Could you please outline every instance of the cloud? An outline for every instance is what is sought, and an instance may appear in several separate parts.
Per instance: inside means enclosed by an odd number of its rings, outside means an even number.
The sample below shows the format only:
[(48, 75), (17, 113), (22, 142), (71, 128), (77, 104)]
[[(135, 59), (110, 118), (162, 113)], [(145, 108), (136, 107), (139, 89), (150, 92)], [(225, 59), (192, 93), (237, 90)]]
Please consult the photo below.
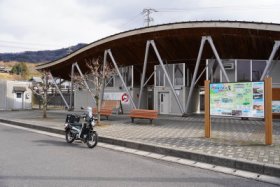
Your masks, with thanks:
[[(120, 30), (115, 27), (111, 24), (111, 20), (104, 20), (104, 14), (107, 12), (106, 7), (95, 5), (89, 7), (78, 4), (78, 1), (70, 0), (63, 0), (57, 1), (51, 0), (47, 1), (33, 0), (27, 0), (25, 1), (17, 0), (11, 1), (0, 1), (0, 22), (5, 24), (1, 25), (0, 36), (0, 41), (19, 41), (29, 43), (31, 42), (41, 44), (48, 44), (50, 48), (58, 48), (58, 46), (64, 47), (82, 42), (91, 42), (95, 40), (120, 31)], [(42, 45), (42, 49), (46, 46)]]
[(144, 8), (153, 8), (158, 11), (152, 13), (151, 16), (154, 20), (153, 24), (158, 24), (174, 22), (200, 20), (239, 20), (254, 21), (273, 22), (280, 23), (280, 19), (278, 12), (280, 5), (277, 0), (250, 0), (244, 1), (238, 0), (234, 1), (222, 0), (178, 0), (174, 1), (166, 0), (144, 0), (140, 1), (122, 0), (58, 0), (23, 0), (0, 0), (0, 21), (1, 25), (0, 32), (0, 52), (47, 49), (53, 49), (70, 46), (79, 43), (89, 43), (99, 39), (119, 32), (144, 26), (144, 15), (141, 13)]

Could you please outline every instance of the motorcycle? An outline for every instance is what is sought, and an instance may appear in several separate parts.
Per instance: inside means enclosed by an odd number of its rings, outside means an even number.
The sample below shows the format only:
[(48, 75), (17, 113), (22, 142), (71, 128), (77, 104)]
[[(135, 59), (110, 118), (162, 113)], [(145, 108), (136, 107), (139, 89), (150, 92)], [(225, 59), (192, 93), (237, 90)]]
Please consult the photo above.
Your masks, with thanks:
[[(92, 116), (92, 111), (91, 107), (88, 107), (87, 112), (80, 116), (81, 115), (73, 114), (67, 114), (65, 124), (65, 138), (67, 143), (71, 143), (75, 140), (80, 140), (85, 143), (86, 143), (89, 148), (93, 148), (97, 145), (98, 139), (98, 135), (96, 131), (92, 128), (95, 126), (96, 122), (94, 121), (98, 120)], [(80, 123), (80, 120), (81, 116), (84, 120), (84, 123)]]

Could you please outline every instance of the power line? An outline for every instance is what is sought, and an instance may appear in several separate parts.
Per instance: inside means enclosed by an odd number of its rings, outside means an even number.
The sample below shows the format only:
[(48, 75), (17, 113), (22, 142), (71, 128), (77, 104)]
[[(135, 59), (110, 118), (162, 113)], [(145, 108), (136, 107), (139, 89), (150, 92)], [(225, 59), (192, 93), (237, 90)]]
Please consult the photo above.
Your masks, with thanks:
[(135, 16), (129, 20), (129, 21), (122, 25), (120, 26), (123, 27), (124, 27), (134, 21), (143, 14), (142, 13), (141, 11), (140, 13), (139, 13)]
[(157, 12), (180, 12), (201, 10), (208, 9), (220, 9), (227, 8), (236, 9), (234, 8), (243, 9), (266, 9), (275, 8), (280, 6), (280, 4), (276, 4), (272, 5), (254, 5), (242, 6), (238, 5), (226, 6), (218, 6), (202, 7), (198, 7), (180, 8), (167, 8), (157, 9)]

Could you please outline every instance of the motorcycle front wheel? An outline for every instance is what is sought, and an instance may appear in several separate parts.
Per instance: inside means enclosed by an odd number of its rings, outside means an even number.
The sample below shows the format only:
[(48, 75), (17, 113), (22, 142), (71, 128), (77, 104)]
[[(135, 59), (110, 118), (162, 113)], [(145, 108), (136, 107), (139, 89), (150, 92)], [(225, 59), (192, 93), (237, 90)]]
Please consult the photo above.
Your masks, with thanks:
[(66, 133), (65, 136), (66, 142), (68, 143), (72, 143), (75, 139), (74, 134), (72, 134), (70, 130), (68, 130), (64, 133)]
[(98, 139), (98, 135), (94, 130), (92, 133), (91, 131), (88, 135), (87, 140), (87, 145), (89, 148), (93, 148), (97, 145)]

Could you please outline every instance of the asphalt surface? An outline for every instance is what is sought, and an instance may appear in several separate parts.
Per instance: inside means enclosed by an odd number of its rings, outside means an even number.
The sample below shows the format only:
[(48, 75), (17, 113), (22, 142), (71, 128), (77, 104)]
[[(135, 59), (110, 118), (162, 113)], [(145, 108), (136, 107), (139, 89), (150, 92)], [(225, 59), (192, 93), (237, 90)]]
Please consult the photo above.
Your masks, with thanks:
[[(268, 175), (280, 177), (280, 121), (273, 121), (273, 145), (264, 145), (264, 121), (255, 119), (245, 120), (226, 118), (212, 118), (212, 138), (204, 138), (204, 117), (198, 115), (185, 118), (176, 116), (172, 116), (160, 115), (158, 119), (153, 120), (153, 124), (149, 124), (148, 120), (135, 119), (135, 123), (131, 123), (130, 118), (126, 115), (111, 115), (108, 120), (102, 120), (103, 125), (100, 127), (95, 127), (100, 136), (100, 141), (129, 148), (182, 158), (214, 165), (228, 167), (239, 170), (243, 170), (260, 174), (261, 175)], [(67, 113), (80, 113), (60, 110), (49, 110), (47, 119), (42, 119), (42, 112), (37, 110), (29, 111), (4, 111), (0, 112), (0, 121), (33, 129), (38, 129), (50, 132), (63, 134), (64, 121)]]
[(93, 149), (89, 149), (82, 143), (67, 144), (63, 139), (53, 137), (4, 126), (0, 124), (0, 187), (23, 187), (66, 186), (72, 187), (83, 186), (225, 186), (229, 187), (238, 186), (252, 186), (256, 187), (261, 186), (276, 186), (270, 184), (219, 173), (156, 160), (110, 150), (99, 147)]

